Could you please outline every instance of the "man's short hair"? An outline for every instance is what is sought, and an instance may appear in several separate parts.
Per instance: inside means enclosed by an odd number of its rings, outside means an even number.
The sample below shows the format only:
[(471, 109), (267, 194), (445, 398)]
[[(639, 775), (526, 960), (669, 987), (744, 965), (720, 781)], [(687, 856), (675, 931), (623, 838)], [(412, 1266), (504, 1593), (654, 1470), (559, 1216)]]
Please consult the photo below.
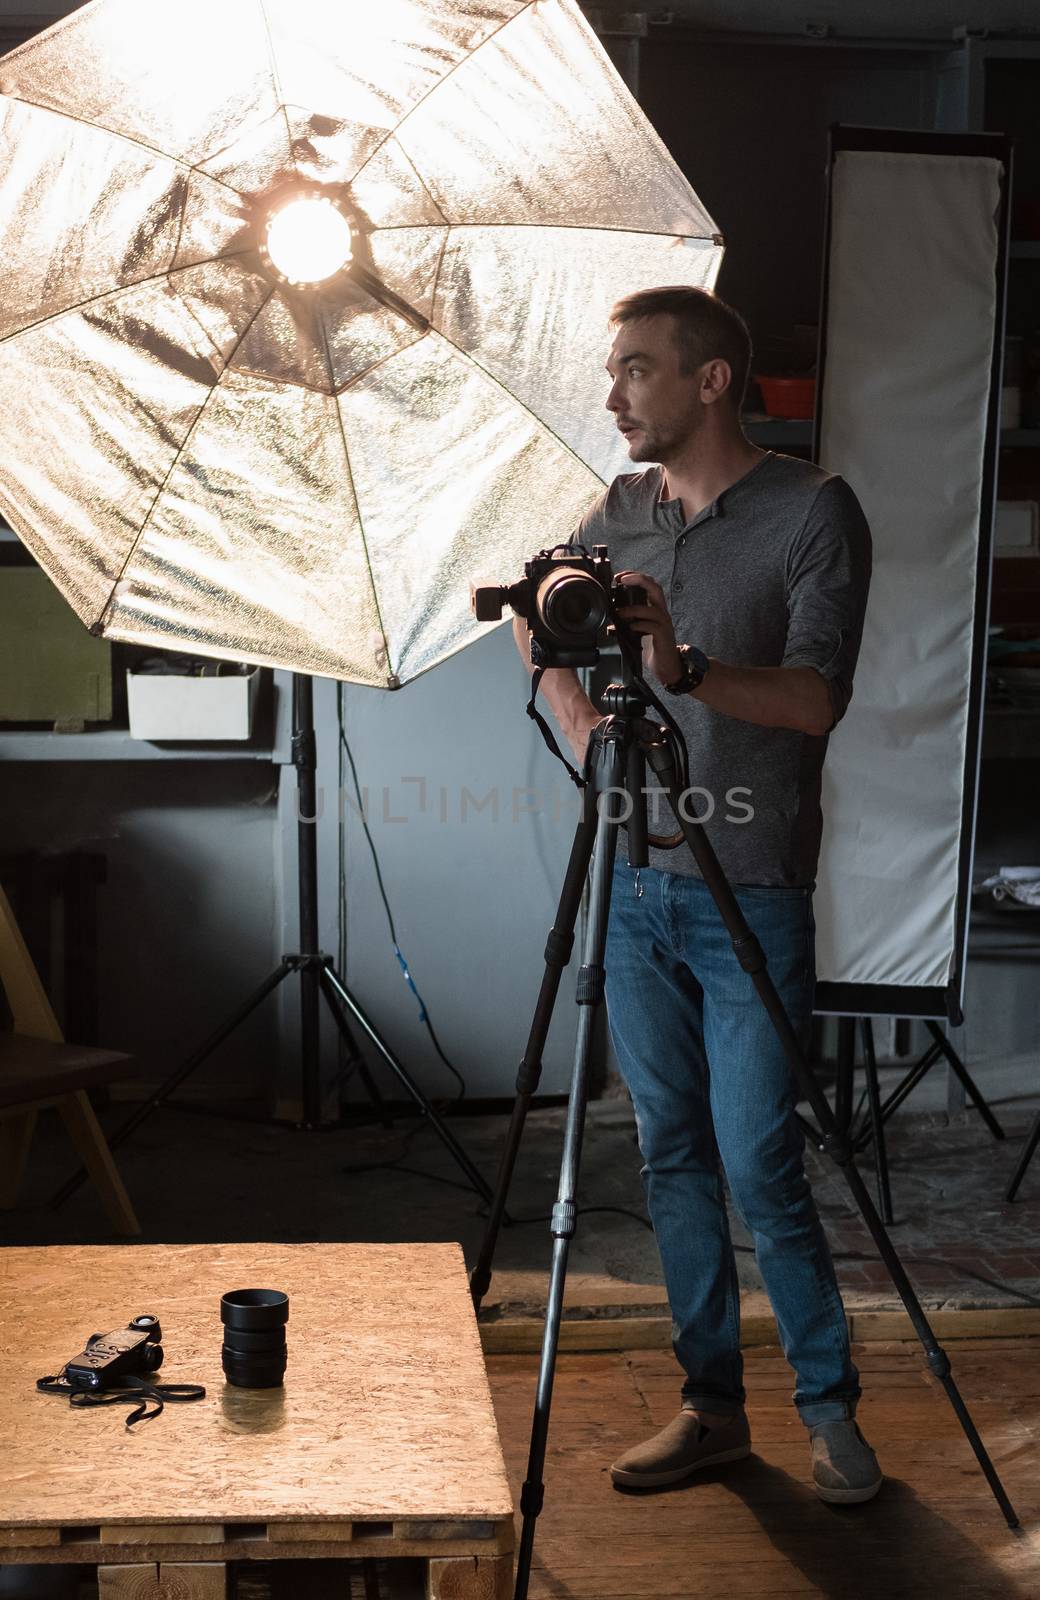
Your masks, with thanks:
[(738, 413), (743, 403), (750, 369), (752, 347), (748, 327), (740, 313), (709, 291), (688, 285), (678, 285), (647, 289), (623, 297), (611, 309), (609, 320), (611, 326), (620, 326), (637, 319), (667, 315), (674, 319), (680, 359), (680, 372), (688, 376), (704, 363), (715, 358), (724, 359), (731, 368), (730, 395)]

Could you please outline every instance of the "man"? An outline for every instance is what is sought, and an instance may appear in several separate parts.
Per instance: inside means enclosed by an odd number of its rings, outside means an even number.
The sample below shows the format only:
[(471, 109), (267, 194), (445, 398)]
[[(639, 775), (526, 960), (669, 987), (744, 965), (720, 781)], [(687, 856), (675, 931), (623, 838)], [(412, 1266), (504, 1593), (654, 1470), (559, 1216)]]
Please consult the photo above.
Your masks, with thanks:
[[(768, 960), (769, 972), (795, 1028), (807, 1038), (814, 980), (812, 897), (821, 832), (820, 777), (828, 735), (849, 704), (870, 576), (870, 534), (849, 485), (809, 463), (758, 449), (742, 432), (740, 415), (752, 351), (743, 318), (710, 293), (685, 286), (633, 293), (613, 309), (607, 404), (635, 462), (657, 464), (618, 478), (582, 520), (581, 541), (607, 544), (613, 565), (647, 590), (647, 604), (619, 612), (643, 638), (644, 670), (666, 690), (689, 749), (692, 802)], [(737, 1211), (751, 1233), (786, 1355), (796, 1373), (795, 1406), (809, 1430), (814, 1488), (828, 1502), (853, 1503), (872, 1499), (882, 1481), (876, 1458), (853, 1420), (860, 1390), (833, 1265), (803, 1167), (803, 1139), (794, 1115), (796, 1089), (782, 1049), (687, 848), (651, 850), (650, 868), (633, 870), (619, 840), (606, 956), (606, 999), (614, 1049), (633, 1100), (647, 1196), (673, 1316), (673, 1347), (685, 1374), (680, 1413), (664, 1430), (621, 1456), (611, 1469), (615, 1485), (657, 1487), (750, 1453), (739, 1341), (739, 1291), (719, 1160)], [(547, 700), (579, 760), (599, 715), (572, 672), (555, 670), (542, 680)], [(526, 627), (517, 623), (517, 643), (529, 654)], [(655, 831), (672, 833), (662, 806)]]

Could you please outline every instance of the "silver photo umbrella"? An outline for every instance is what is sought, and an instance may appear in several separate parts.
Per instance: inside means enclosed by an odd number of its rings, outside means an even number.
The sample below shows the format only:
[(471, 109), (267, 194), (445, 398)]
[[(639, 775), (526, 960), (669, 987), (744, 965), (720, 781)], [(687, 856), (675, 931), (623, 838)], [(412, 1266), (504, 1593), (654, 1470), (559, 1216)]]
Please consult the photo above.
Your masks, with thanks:
[(106, 637), (397, 688), (486, 631), (468, 612), (470, 575), (518, 571), (531, 550), (569, 535), (586, 504), (627, 460), (603, 410), (606, 313), (619, 294), (662, 283), (714, 284), (723, 251), (715, 226), (635, 103), (572, 0), (96, 0), (0, 60), (0, 510), (88, 627)]

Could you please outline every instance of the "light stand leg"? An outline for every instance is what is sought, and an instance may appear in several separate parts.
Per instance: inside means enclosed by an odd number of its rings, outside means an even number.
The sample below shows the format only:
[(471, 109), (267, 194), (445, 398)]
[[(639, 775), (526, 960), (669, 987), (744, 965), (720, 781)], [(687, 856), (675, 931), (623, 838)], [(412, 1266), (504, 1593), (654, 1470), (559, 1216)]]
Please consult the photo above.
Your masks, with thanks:
[(959, 1080), (995, 1139), (1004, 1140), (1005, 1134), (960, 1057), (941, 1028), (933, 1021), (926, 1021), (926, 1027), (932, 1036), (935, 1045)]
[[(923, 1078), (939, 1058), (939, 1048), (933, 1043), (909, 1071), (881, 1106), (882, 1125), (889, 1118)], [(869, 1122), (854, 1139), (854, 1147), (857, 1152), (864, 1150), (873, 1138), (873, 1127)]]
[(821, 1132), (819, 1148), (840, 1166), (857, 1205), (922, 1344), (929, 1369), (940, 1381), (1010, 1529), (1020, 1523), (953, 1379), (949, 1359), (938, 1344), (923, 1309), (871, 1199), (869, 1192), (854, 1163), (851, 1141), (837, 1123), (829, 1103), (809, 1069), (800, 1044), (766, 968), (764, 955), (748, 924), (701, 825), (684, 818), (674, 759), (668, 747), (659, 741), (644, 744), (647, 759), (668, 794), (675, 816), (732, 940), (735, 956), (751, 980), (780, 1040), (801, 1093), (811, 1105)]
[(835, 1119), (838, 1126), (847, 1131), (851, 1125), (855, 1055), (855, 1020), (850, 1017), (840, 1017), (838, 1022), (837, 1067), (835, 1093)]
[[(925, 1023), (933, 1041), (922, 1056), (908, 1072), (882, 1106), (882, 1120), (887, 1121), (941, 1057), (945, 1058), (988, 1127), (994, 1138), (1004, 1140), (1005, 1134), (961, 1059), (939, 1026), (932, 1019)], [(873, 1128), (868, 1126), (858, 1136), (855, 1142), (857, 1151), (864, 1149), (873, 1136)]]
[(329, 960), (320, 969), (320, 982), (357, 1021), (386, 1064), (396, 1076), (453, 1156), (478, 1194), (489, 1204), (492, 1199), (492, 1190), (423, 1092), (411, 1077), (335, 972)]
[[(347, 1051), (347, 1067), (358, 1071), (367, 1094), (375, 1109), (376, 1118), (385, 1129), (393, 1130), (393, 1118), (358, 1046), (341, 1008), (332, 991), (321, 984), (321, 993)], [(325, 963), (323, 959), (318, 962), (319, 967)]]
[(618, 792), (623, 770), (615, 745), (610, 761), (612, 791), (607, 805), (602, 806), (596, 830), (585, 946), (578, 982), (579, 1023), (565, 1132), (558, 1193), (550, 1227), (554, 1243), (527, 1472), (521, 1495), (522, 1528), (517, 1559), (514, 1600), (526, 1600), (536, 1524), (544, 1498), (543, 1478), (555, 1366), (562, 1312), (569, 1245), (575, 1231), (577, 1210), (576, 1189), (588, 1094), (588, 1068), (596, 1011), (603, 998), (605, 972), (603, 964), (617, 834)]
[(886, 1145), (883, 1123), (874, 1039), (871, 1019), (863, 1016), (860, 1020), (864, 1055), (864, 1065), (870, 1121), (874, 1137), (875, 1162), (878, 1202), (885, 1225), (892, 1225), (893, 1218)]
[[(140, 1105), (106, 1140), (111, 1151), (117, 1149), (171, 1093), (237, 1029), (293, 969), (290, 961), (284, 957), (281, 963), (240, 1008), (206, 1039), (202, 1045), (170, 1074), (147, 1100)], [(51, 1198), (49, 1205), (56, 1210), (81, 1186), (88, 1176), (85, 1168), (80, 1168)]]
[(1009, 1202), (1013, 1200), (1024, 1177), (1040, 1141), (1040, 1113), (1034, 1120), (1024, 1151), (1005, 1195), (1005, 1200)]

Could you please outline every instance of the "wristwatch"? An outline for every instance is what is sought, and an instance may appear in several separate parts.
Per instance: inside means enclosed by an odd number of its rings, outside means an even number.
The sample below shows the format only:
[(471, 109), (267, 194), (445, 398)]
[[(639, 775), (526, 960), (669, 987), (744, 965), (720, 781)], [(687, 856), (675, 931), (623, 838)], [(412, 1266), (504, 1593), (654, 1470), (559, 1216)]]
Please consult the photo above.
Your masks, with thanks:
[(706, 655), (696, 647), (681, 643), (677, 648), (682, 664), (682, 670), (679, 678), (674, 682), (663, 686), (670, 695), (685, 695), (696, 689), (701, 684), (709, 669), (709, 661)]

